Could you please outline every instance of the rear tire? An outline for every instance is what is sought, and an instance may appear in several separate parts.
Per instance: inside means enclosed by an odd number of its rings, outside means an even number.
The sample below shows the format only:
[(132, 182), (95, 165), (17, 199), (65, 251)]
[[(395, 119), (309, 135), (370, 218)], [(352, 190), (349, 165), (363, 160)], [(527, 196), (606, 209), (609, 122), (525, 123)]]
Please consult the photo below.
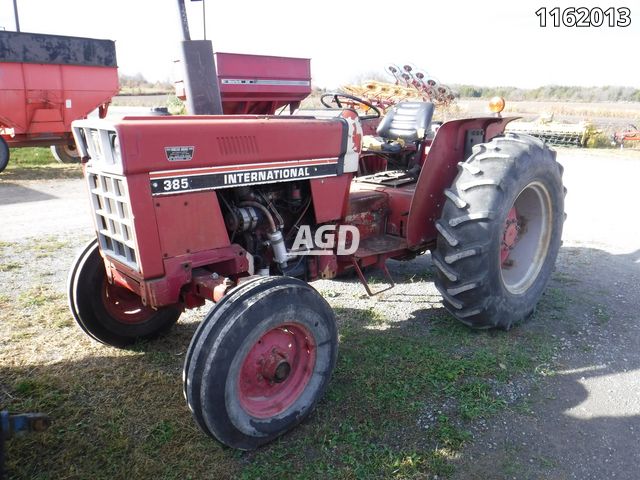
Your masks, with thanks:
[(90, 242), (77, 258), (69, 274), (68, 289), (70, 310), (78, 324), (89, 336), (102, 343), (112, 346), (122, 348), (141, 340), (151, 339), (168, 331), (178, 319), (182, 311), (179, 306), (170, 306), (154, 309), (144, 306), (140, 298), (134, 293), (123, 287), (108, 284), (103, 260), (100, 254), (97, 242)]
[(309, 415), (325, 391), (336, 362), (337, 350), (337, 331), (334, 314), (325, 300), (309, 284), (290, 277), (269, 277), (240, 288), (226, 301), (213, 308), (198, 329), (188, 351), (184, 374), (186, 399), (196, 421), (204, 432), (230, 447), (246, 450), (254, 449), (273, 440), (298, 424)]
[(0, 137), (0, 172), (4, 171), (8, 164), (10, 156), (10, 151), (8, 145), (4, 139), (4, 138)]
[(436, 224), (438, 231), (437, 247), (432, 257), (437, 271), (436, 286), (442, 295), (444, 306), (460, 321), (474, 328), (486, 328), (497, 327), (507, 329), (531, 315), (550, 278), (560, 246), (564, 217), (564, 188), (562, 182), (562, 167), (555, 161), (555, 153), (541, 141), (527, 135), (509, 134), (494, 138), (491, 142), (475, 146), (471, 157), (460, 165), (460, 171), (451, 188), (445, 191), (446, 199), (441, 218)]
[(64, 144), (52, 145), (50, 148), (52, 154), (57, 161), (61, 163), (80, 163), (80, 157), (76, 146), (74, 142), (70, 144)]

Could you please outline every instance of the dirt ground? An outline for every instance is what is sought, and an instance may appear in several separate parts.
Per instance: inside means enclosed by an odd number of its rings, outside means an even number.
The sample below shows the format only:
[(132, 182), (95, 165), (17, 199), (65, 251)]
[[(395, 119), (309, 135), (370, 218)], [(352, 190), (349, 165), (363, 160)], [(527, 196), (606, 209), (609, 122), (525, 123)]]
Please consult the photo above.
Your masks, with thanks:
[[(637, 467), (640, 460), (640, 379), (640, 323), (637, 316), (640, 303), (640, 230), (635, 208), (639, 199), (640, 151), (558, 149), (558, 158), (565, 168), (565, 184), (569, 191), (566, 201), (567, 219), (556, 273), (550, 287), (550, 294), (559, 296), (564, 309), (557, 323), (546, 325), (559, 343), (551, 366), (539, 365), (540, 370), (550, 371), (540, 387), (529, 391), (525, 385), (514, 385), (512, 389), (522, 388), (528, 398), (525, 409), (506, 410), (475, 426), (472, 438), (453, 461), (456, 466), (455, 478), (573, 479), (638, 478)], [(44, 238), (67, 239), (67, 250), (79, 247), (91, 234), (91, 219), (83, 182), (77, 179), (41, 180), (3, 180), (0, 175), (0, 242), (22, 243)], [(51, 256), (47, 274), (58, 280), (62, 290), (70, 258), (63, 256)], [(324, 281), (313, 284), (322, 292), (348, 287)], [(422, 285), (415, 283), (398, 292), (401, 296)], [(541, 327), (525, 324), (511, 332)], [(389, 308), (403, 308), (401, 303), (388, 302)]]

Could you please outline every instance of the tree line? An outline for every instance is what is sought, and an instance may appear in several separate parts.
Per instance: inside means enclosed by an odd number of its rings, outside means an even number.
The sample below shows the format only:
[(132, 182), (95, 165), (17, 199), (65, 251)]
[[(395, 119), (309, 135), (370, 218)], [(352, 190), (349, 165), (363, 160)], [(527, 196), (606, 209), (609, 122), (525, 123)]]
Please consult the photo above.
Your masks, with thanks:
[[(619, 101), (640, 102), (640, 89), (631, 87), (611, 86), (586, 87), (574, 86), (548, 85), (533, 89), (525, 89), (511, 86), (501, 87), (490, 87), (461, 84), (463, 85), (450, 85), (453, 91), (457, 93), (460, 98), (490, 98), (494, 96), (501, 96), (513, 101), (527, 100), (536, 101), (577, 101), (587, 102), (610, 101)], [(147, 80), (140, 72), (133, 75), (119, 74), (121, 90), (130, 92), (157, 91), (173, 92), (174, 87), (170, 80), (152, 82)], [(371, 72), (361, 77), (368, 79), (374, 76)], [(357, 80), (350, 83), (363, 83)]]
[(170, 80), (152, 82), (147, 80), (141, 73), (131, 75), (125, 74), (119, 74), (120, 91), (125, 91), (131, 93), (138, 93), (150, 91), (167, 92), (173, 92), (174, 86)]
[(590, 102), (607, 101), (630, 101), (640, 102), (640, 89), (631, 87), (609, 86), (591, 87), (548, 85), (533, 89), (525, 89), (514, 87), (485, 87), (470, 85), (451, 85), (452, 89), (457, 92), (460, 98), (490, 98), (494, 96), (502, 96), (513, 101), (523, 100), (576, 101)]

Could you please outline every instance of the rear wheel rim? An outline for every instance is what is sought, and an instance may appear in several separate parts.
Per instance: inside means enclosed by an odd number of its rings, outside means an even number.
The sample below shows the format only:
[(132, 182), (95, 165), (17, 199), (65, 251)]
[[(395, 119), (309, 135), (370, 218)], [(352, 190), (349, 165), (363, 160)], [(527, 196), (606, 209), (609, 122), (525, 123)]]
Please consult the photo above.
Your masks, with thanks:
[(157, 311), (142, 304), (140, 297), (126, 288), (110, 284), (105, 276), (102, 289), (102, 302), (108, 314), (115, 320), (123, 324), (133, 325), (147, 322)]
[(534, 284), (540, 273), (548, 255), (552, 231), (553, 216), (551, 196), (547, 188), (541, 183), (536, 181), (529, 184), (520, 192), (509, 211), (504, 224), (502, 235), (500, 255), (502, 281), (506, 290), (513, 294), (523, 294)]
[(239, 402), (243, 409), (250, 415), (256, 418), (270, 418), (287, 410), (301, 396), (311, 379), (316, 361), (316, 346), (313, 336), (306, 327), (299, 323), (287, 323), (272, 329), (263, 334), (251, 348), (242, 362), (238, 380)]
[(63, 152), (69, 156), (74, 158), (78, 158), (79, 156), (76, 145), (74, 144), (68, 144), (63, 146)]

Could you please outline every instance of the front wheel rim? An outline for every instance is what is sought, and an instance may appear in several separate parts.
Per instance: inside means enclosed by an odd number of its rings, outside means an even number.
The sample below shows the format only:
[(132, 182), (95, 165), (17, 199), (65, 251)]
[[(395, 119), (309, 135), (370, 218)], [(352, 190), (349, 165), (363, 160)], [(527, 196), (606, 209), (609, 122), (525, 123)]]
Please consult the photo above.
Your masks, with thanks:
[(316, 345), (313, 337), (307, 328), (299, 323), (287, 323), (272, 329), (263, 334), (251, 348), (242, 362), (238, 380), (238, 390), (240, 406), (250, 415), (256, 418), (269, 418), (284, 412), (295, 403), (305, 390), (312, 376), (316, 361)]
[(540, 273), (547, 257), (550, 246), (553, 220), (553, 214), (551, 196), (547, 188), (541, 183), (536, 181), (529, 184), (520, 192), (509, 211), (504, 223), (501, 239), (500, 258), (500, 268), (503, 284), (507, 291), (516, 295), (524, 293), (534, 284)]
[(110, 284), (105, 277), (101, 291), (102, 302), (108, 314), (116, 321), (123, 324), (133, 325), (143, 323), (149, 320), (157, 311), (142, 304), (140, 297), (126, 288), (119, 286)]

